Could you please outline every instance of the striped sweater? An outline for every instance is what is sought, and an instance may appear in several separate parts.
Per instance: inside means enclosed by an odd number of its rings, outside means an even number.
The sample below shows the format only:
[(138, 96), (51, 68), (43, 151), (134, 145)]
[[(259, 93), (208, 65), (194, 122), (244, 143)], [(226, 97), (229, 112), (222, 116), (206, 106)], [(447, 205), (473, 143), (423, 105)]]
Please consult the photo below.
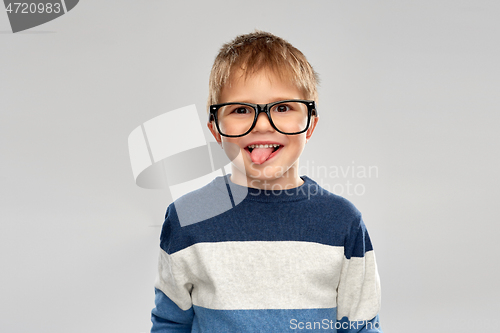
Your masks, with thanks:
[(380, 283), (372, 245), (359, 211), (347, 200), (323, 189), (308, 177), (303, 176), (304, 184), (297, 188), (280, 191), (269, 191), (238, 186), (226, 176), (217, 178), (205, 187), (181, 197), (168, 207), (161, 234), (158, 276), (155, 285), (155, 307), (152, 312), (152, 332), (212, 332), (216, 333), (231, 332), (381, 332), (378, 316), (380, 305)]

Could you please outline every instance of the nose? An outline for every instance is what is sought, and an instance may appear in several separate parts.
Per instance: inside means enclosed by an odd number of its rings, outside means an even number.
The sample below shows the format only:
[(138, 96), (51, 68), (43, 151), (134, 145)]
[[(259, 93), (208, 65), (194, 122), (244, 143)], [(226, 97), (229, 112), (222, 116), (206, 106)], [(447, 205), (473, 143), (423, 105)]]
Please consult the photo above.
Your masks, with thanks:
[(256, 123), (254, 128), (251, 132), (261, 132), (274, 131), (274, 129), (271, 124), (267, 116), (264, 112), (263, 112), (258, 115)]

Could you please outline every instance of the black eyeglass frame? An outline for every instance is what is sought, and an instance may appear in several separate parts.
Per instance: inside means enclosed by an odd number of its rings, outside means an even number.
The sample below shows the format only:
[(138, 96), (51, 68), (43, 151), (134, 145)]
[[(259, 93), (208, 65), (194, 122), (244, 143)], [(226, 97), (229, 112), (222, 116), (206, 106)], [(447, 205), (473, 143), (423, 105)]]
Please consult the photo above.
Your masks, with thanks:
[[(290, 100), (284, 100), (270, 103), (266, 104), (256, 104), (240, 102), (232, 102), (228, 103), (216, 104), (210, 106), (208, 123), (214, 121), (216, 125), (218, 131), (220, 135), (227, 137), (241, 137), (246, 135), (251, 132), (254, 128), (256, 124), (258, 117), (260, 113), (265, 113), (272, 127), (277, 131), (282, 134), (289, 135), (295, 135), (303, 133), (308, 130), (312, 116), (318, 116), (314, 101), (308, 100), (303, 100), (294, 99)], [(272, 107), (278, 104), (286, 103), (288, 102), (299, 102), (306, 105), (308, 109), (308, 115), (307, 122), (306, 126), (304, 130), (298, 132), (288, 133), (282, 131), (277, 128), (273, 122), (271, 116), (270, 111)], [(252, 107), (256, 111), (254, 119), (252, 124), (249, 130), (243, 134), (239, 135), (233, 135), (223, 134), (220, 129), (219, 124), (217, 117), (217, 111), (222, 107), (228, 105), (243, 105)]]

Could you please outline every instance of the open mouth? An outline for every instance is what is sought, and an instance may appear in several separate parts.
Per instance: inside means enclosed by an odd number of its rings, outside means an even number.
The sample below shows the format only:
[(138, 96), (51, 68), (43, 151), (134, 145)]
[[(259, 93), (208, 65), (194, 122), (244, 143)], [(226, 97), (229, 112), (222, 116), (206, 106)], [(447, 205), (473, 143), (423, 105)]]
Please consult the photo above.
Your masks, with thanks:
[(261, 164), (265, 162), (274, 156), (284, 146), (279, 144), (253, 144), (246, 147), (245, 149), (249, 152), (252, 162), (256, 164)]

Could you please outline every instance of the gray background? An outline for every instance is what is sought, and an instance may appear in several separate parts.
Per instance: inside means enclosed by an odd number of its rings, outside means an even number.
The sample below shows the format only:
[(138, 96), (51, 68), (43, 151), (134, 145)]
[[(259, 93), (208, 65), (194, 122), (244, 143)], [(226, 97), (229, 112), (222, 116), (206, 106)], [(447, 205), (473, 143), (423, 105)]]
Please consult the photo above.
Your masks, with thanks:
[(62, 17), (23, 33), (11, 34), (6, 12), (0, 12), (0, 209), (0, 332), (129, 332), (149, 332), (160, 228), (170, 197), (167, 191), (142, 189), (134, 185), (126, 140), (133, 128), (162, 113), (195, 103), (203, 120), (209, 70), (219, 47), (237, 35), (258, 28), (282, 36), (303, 51), (321, 76), (320, 99), (320, 123), (300, 162), (323, 166), (378, 166), (378, 177), (362, 179), (315, 177), (328, 185), (350, 181), (364, 185), (365, 194), (346, 196), (362, 211), (377, 253), (383, 296), (381, 319), (385, 332), (473, 332), (498, 330), (499, 291), (498, 252), (494, 246), (498, 238), (499, 159), (498, 144), (500, 69), (500, 3), (496, 1), (264, 1), (162, 1), (86, 0)]

